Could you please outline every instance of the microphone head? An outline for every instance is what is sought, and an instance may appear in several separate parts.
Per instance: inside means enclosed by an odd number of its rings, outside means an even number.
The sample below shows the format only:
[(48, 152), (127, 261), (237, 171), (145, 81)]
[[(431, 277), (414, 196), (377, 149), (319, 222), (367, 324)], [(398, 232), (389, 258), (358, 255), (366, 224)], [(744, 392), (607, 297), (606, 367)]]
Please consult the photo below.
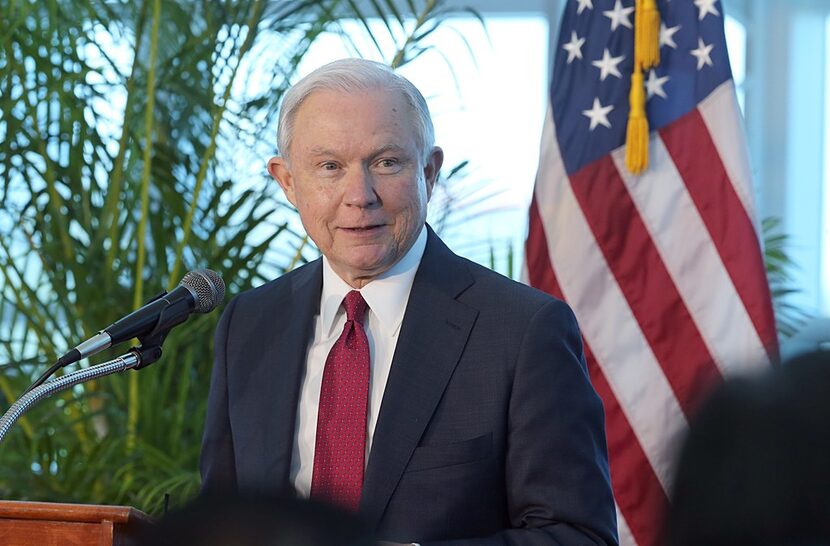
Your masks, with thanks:
[(189, 291), (195, 295), (195, 307), (193, 312), (198, 313), (206, 313), (211, 311), (217, 307), (224, 299), (225, 291), (225, 285), (221, 277), (215, 272), (209, 269), (203, 269), (188, 272), (183, 278), (179, 285), (189, 289)]

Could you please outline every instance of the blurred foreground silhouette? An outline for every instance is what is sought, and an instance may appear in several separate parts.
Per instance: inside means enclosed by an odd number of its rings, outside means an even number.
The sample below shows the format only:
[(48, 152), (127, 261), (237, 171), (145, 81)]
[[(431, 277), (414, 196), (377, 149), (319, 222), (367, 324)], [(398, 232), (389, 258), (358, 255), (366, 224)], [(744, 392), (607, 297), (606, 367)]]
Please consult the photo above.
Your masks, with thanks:
[(333, 507), (304, 499), (263, 497), (257, 498), (237, 498), (230, 496), (204, 496), (196, 499), (181, 510), (171, 512), (145, 533), (140, 544), (146, 546), (327, 546), (335, 545), (350, 546), (376, 546), (373, 537), (357, 516), (343, 512)]
[(691, 424), (689, 435), (680, 456), (665, 533), (666, 544), (670, 546), (739, 546), (830, 545), (830, 351), (821, 351), (803, 355), (759, 376), (730, 380), (717, 389)]

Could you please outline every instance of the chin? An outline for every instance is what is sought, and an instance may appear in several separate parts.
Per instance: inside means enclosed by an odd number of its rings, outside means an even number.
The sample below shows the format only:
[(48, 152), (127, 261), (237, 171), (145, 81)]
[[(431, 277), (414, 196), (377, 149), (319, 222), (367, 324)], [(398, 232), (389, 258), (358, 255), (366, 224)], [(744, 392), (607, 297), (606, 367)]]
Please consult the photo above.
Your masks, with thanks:
[(352, 260), (348, 262), (348, 266), (352, 271), (359, 272), (361, 276), (375, 276), (390, 268), (394, 264), (394, 260), (387, 255), (382, 256), (376, 256), (371, 259), (362, 259)]

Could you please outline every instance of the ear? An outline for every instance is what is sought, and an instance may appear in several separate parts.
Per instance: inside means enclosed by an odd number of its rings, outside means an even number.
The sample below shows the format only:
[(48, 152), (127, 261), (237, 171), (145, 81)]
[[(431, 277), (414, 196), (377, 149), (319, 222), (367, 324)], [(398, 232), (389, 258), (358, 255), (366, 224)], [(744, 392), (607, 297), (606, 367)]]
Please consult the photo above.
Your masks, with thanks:
[(267, 166), (269, 174), (275, 179), (282, 189), (287, 199), (293, 206), (297, 206), (294, 187), (293, 178), (286, 158), (279, 156), (271, 158), (268, 162)]
[(427, 201), (431, 198), (432, 191), (436, 182), (437, 182), (440, 170), (443, 163), (444, 155), (443, 151), (439, 146), (434, 146), (431, 151), (424, 166), (424, 175), (427, 191)]

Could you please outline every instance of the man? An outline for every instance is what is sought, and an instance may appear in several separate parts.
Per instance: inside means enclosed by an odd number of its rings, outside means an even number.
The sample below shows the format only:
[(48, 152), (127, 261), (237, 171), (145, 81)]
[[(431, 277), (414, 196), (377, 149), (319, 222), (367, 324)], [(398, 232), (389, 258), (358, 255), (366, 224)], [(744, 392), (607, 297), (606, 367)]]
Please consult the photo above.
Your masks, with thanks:
[(296, 84), (284, 97), (278, 132), (280, 155), (267, 164), (324, 257), (232, 300), (217, 327), (216, 354), (200, 468), (205, 489), (259, 492), (287, 489), (358, 511), (383, 540), (405, 543), (469, 545), (616, 544), (615, 514), (609, 479), (601, 403), (589, 383), (576, 321), (566, 304), (454, 255), (425, 223), (426, 208), (444, 156), (435, 143), (426, 101), (412, 84), (376, 62), (344, 59), (322, 67)]

